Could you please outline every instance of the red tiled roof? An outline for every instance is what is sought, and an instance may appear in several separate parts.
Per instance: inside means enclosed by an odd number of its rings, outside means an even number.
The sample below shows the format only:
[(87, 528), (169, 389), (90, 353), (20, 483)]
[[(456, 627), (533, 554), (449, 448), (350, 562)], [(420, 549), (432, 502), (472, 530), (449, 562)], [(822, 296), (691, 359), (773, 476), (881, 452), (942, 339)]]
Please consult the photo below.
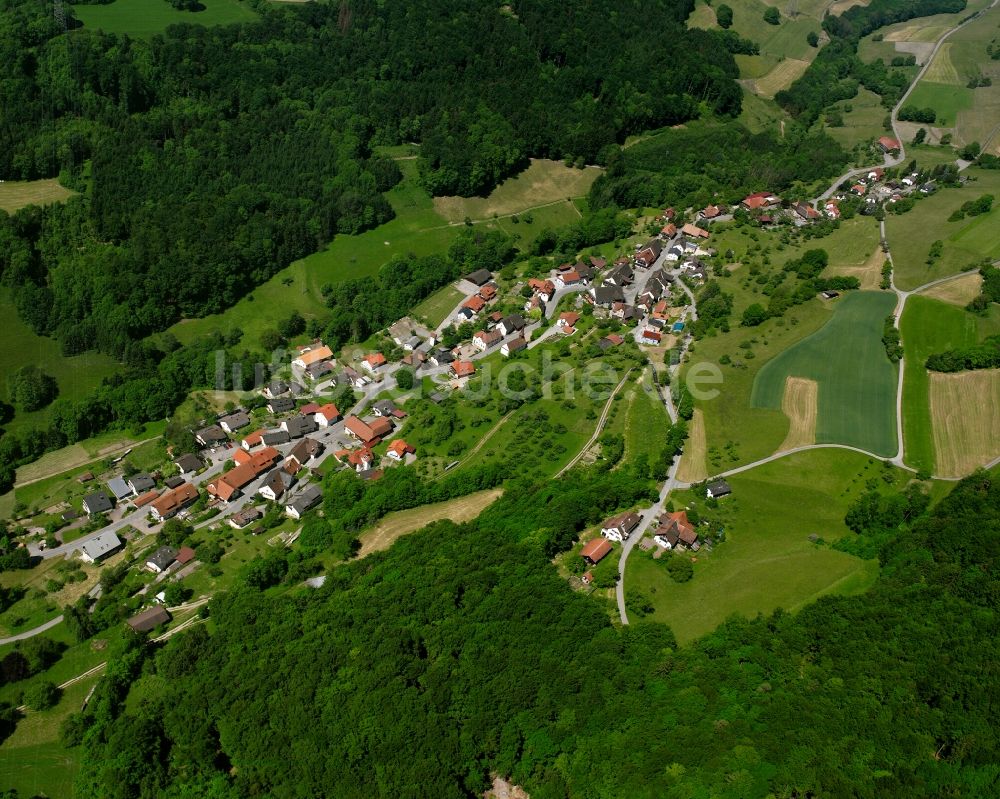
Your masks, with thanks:
[(315, 413), (321, 414), (328, 422), (334, 421), (340, 417), (339, 411), (333, 403), (329, 403), (316, 408)]
[(405, 442), (403, 439), (396, 439), (395, 441), (391, 442), (388, 448), (388, 452), (402, 458), (405, 454), (412, 453), (415, 451), (413, 447)]
[(613, 548), (609, 540), (602, 537), (593, 539), (584, 546), (581, 550), (581, 556), (588, 559), (594, 563), (598, 562), (611, 552)]
[(485, 305), (485, 301), (479, 295), (473, 295), (462, 305), (476, 312), (480, 311)]
[(455, 376), (460, 377), (470, 376), (475, 373), (475, 366), (472, 362), (464, 361), (455, 361), (450, 365)]
[(381, 353), (373, 353), (364, 357), (364, 361), (374, 367), (380, 366), (386, 364), (386, 357)]

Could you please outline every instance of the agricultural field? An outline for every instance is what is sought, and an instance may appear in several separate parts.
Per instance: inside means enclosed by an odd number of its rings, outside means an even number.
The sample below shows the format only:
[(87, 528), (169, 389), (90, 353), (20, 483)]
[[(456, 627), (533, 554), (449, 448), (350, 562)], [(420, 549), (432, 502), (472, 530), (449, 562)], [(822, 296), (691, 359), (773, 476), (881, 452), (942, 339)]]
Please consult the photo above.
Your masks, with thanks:
[(387, 549), (402, 536), (442, 519), (448, 519), (458, 524), (469, 521), (477, 517), (482, 510), (501, 496), (502, 489), (498, 488), (476, 492), (444, 502), (427, 504), (413, 509), (389, 513), (374, 527), (364, 531), (358, 537), (361, 543), (357, 557), (364, 557), (371, 553)]
[(933, 108), (937, 114), (937, 118), (934, 124), (938, 128), (954, 128), (959, 112), (972, 107), (973, 103), (973, 90), (957, 85), (931, 82), (924, 78), (915, 88), (907, 100), (907, 105), (911, 104), (922, 108), (927, 107)]
[[(724, 529), (725, 541), (716, 545), (712, 552), (684, 553), (694, 561), (694, 576), (688, 583), (674, 583), (665, 569), (667, 554), (659, 560), (636, 549), (628, 560), (625, 578), (625, 594), (642, 593), (654, 608), (651, 619), (669, 624), (682, 645), (709, 632), (733, 614), (751, 618), (780, 608), (792, 612), (826, 594), (860, 594), (875, 581), (879, 565), (832, 549), (829, 544), (850, 533), (842, 520), (854, 497), (866, 490), (867, 480), (878, 478), (886, 468), (880, 463), (857, 453), (833, 450), (818, 450), (792, 455), (727, 479), (734, 492), (711, 509), (700, 492), (688, 491), (673, 495), (674, 508), (694, 507), (702, 521), (701, 532), (713, 537)], [(810, 541), (811, 534), (819, 537), (819, 542)]]
[(29, 205), (37, 205), (41, 206), (64, 201), (75, 193), (60, 185), (57, 179), (43, 179), (32, 181), (5, 181), (0, 184), (0, 210), (13, 214), (16, 211)]
[[(911, 290), (937, 279), (972, 269), (984, 258), (1000, 259), (1000, 204), (994, 203), (993, 209), (988, 213), (955, 221), (948, 221), (950, 215), (964, 203), (988, 193), (1000, 198), (1000, 172), (969, 167), (964, 173), (970, 182), (961, 189), (942, 189), (930, 196), (922, 198), (909, 212), (899, 215), (888, 215), (886, 219), (886, 236), (892, 251), (895, 285), (905, 290)], [(942, 255), (931, 264), (927, 263), (931, 245), (938, 240), (942, 241)]]
[[(942, 418), (962, 396), (945, 391), (940, 394), (937, 414), (931, 415), (931, 376), (923, 366), (928, 356), (948, 349), (970, 345), (1000, 331), (1000, 308), (993, 307), (986, 318), (973, 315), (963, 309), (929, 297), (917, 295), (908, 299), (900, 324), (905, 360), (903, 390), (903, 427), (905, 460), (907, 464), (936, 474), (949, 475), (943, 469), (946, 460), (954, 466), (955, 460), (947, 454), (954, 451), (959, 442), (945, 443), (944, 460), (936, 454), (943, 433)], [(977, 399), (965, 408), (966, 414), (973, 417), (980, 416), (972, 410), (979, 407), (985, 396)], [(973, 446), (969, 453), (974, 456), (981, 447)]]
[(983, 281), (982, 275), (978, 273), (971, 273), (931, 287), (920, 292), (920, 296), (936, 299), (946, 303), (964, 308), (981, 293)]
[(450, 223), (461, 223), (467, 218), (474, 220), (482, 220), (519, 214), (539, 206), (566, 202), (574, 198), (587, 196), (592, 184), (603, 170), (593, 166), (578, 169), (566, 166), (561, 162), (544, 159), (532, 159), (528, 168), (518, 175), (508, 179), (498, 186), (486, 197), (438, 197), (433, 199), (433, 206), (436, 213)]
[(820, 330), (774, 358), (758, 373), (754, 381), (751, 403), (756, 408), (781, 409), (787, 377), (814, 379), (819, 387), (816, 426), (816, 442), (848, 444), (883, 456), (892, 456), (896, 450), (895, 400), (897, 383), (896, 370), (886, 355), (881, 339), (884, 320), (892, 312), (896, 301), (893, 294), (874, 292), (851, 292), (836, 302), (833, 317)]
[(957, 477), (964, 476), (1000, 456), (1000, 370), (992, 369), (949, 374), (931, 373), (930, 378), (930, 406), (937, 466), (937, 472), (943, 477)]
[(164, 31), (169, 25), (183, 23), (210, 26), (252, 21), (258, 16), (249, 5), (237, 0), (202, 0), (203, 9), (196, 12), (179, 11), (163, 0), (116, 0), (107, 5), (73, 5), (73, 15), (82, 22), (85, 29), (100, 29), (108, 33), (122, 33), (141, 38), (147, 38)]
[[(80, 399), (90, 394), (105, 378), (114, 375), (119, 369), (118, 363), (108, 356), (95, 352), (89, 352), (70, 357), (62, 356), (58, 342), (52, 339), (36, 335), (19, 317), (8, 288), (1, 288), (0, 293), (0, 316), (6, 320), (0, 340), (0, 401), (9, 402), (7, 378), (25, 365), (41, 365), (44, 371), (56, 379), (59, 387), (59, 398)], [(46, 424), (49, 412), (44, 408), (30, 413), (17, 413), (3, 426), (11, 432), (31, 427), (40, 427)]]

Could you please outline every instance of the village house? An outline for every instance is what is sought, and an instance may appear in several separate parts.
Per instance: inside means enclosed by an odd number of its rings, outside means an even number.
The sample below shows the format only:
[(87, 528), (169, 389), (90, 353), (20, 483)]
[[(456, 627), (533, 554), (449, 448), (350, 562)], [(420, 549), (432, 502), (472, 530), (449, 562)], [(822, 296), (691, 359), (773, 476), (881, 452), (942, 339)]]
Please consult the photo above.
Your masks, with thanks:
[(235, 453), (233, 459), (238, 464), (205, 487), (209, 494), (227, 502), (240, 493), (244, 487), (273, 466), (281, 454), (272, 447), (266, 447), (252, 454), (239, 450)]
[(281, 429), (272, 431), (265, 431), (261, 437), (261, 443), (265, 446), (276, 446), (288, 443), (291, 438), (289, 434), (286, 430)]
[(149, 632), (170, 621), (171, 617), (167, 610), (161, 605), (155, 605), (143, 611), (128, 619), (126, 623), (134, 632), (139, 633)]
[(614, 303), (611, 308), (610, 314), (612, 318), (618, 319), (626, 323), (631, 323), (637, 320), (638, 316), (634, 307), (629, 304), (621, 302), (622, 303)]
[(480, 288), (478, 293), (480, 297), (487, 302), (488, 302), (496, 298), (497, 292), (497, 286), (493, 283), (488, 283)]
[(524, 329), (525, 325), (525, 320), (518, 314), (510, 314), (502, 319), (498, 324), (498, 328), (504, 337), (509, 336)]
[(462, 310), (468, 311), (470, 315), (467, 319), (479, 312), (485, 307), (486, 303), (479, 295), (474, 295), (469, 297), (462, 306)]
[(218, 425), (211, 425), (199, 430), (194, 433), (195, 440), (203, 447), (212, 447), (228, 441), (225, 431)]
[(286, 507), (286, 511), (287, 515), (297, 520), (302, 518), (305, 513), (320, 502), (322, 498), (322, 494), (320, 490), (317, 486), (311, 484), (296, 496)]
[(371, 383), (370, 378), (361, 374), (350, 367), (345, 367), (341, 374), (336, 381), (337, 385), (349, 385), (356, 390), (362, 390)]
[(681, 511), (661, 515), (658, 520), (658, 525), (653, 537), (656, 544), (667, 549), (672, 549), (680, 545), (694, 549), (698, 548), (698, 540), (696, 531), (687, 518), (686, 511)]
[(709, 483), (706, 488), (706, 494), (707, 498), (717, 499), (724, 496), (731, 494), (732, 490), (729, 484), (724, 480), (720, 479)]
[(722, 214), (722, 210), (717, 205), (709, 205), (699, 211), (699, 218), (710, 221), (717, 218)]
[(793, 210), (803, 221), (813, 221), (821, 216), (819, 212), (806, 202), (799, 202), (794, 205)]
[(284, 468), (291, 473), (295, 473), (300, 469), (304, 467), (314, 458), (319, 456), (324, 450), (324, 445), (320, 442), (311, 438), (303, 438), (294, 445), (286, 458)]
[(199, 495), (197, 487), (190, 483), (185, 482), (179, 486), (163, 493), (159, 498), (150, 504), (150, 512), (156, 521), (162, 521), (171, 517), (185, 507), (197, 501)]
[(230, 516), (228, 520), (229, 525), (236, 529), (241, 529), (256, 521), (262, 517), (262, 512), (255, 508), (251, 507), (242, 510)]
[(689, 223), (686, 223), (681, 229), (682, 235), (694, 238), (707, 239), (710, 237), (710, 233), (706, 230)]
[(140, 495), (133, 499), (132, 503), (135, 508), (139, 509), (146, 506), (158, 498), (159, 494), (158, 490), (152, 489)]
[(561, 273), (556, 276), (554, 282), (558, 288), (564, 288), (581, 284), (583, 281), (582, 277), (576, 271), (570, 271)]
[(472, 344), (478, 351), (485, 352), (501, 343), (503, 336), (499, 330), (491, 330), (487, 331), (479, 331), (474, 334), (472, 338)]
[(361, 362), (362, 367), (372, 374), (376, 374), (379, 369), (387, 363), (385, 356), (381, 353), (376, 352), (365, 356)]
[(606, 539), (602, 537), (593, 539), (583, 546), (580, 553), (582, 558), (588, 563), (592, 565), (596, 565), (613, 550), (612, 544)]
[(272, 501), (278, 501), (294, 483), (294, 478), (291, 474), (280, 468), (274, 468), (266, 475), (257, 492), (266, 499)]
[(245, 436), (241, 442), (242, 449), (246, 451), (250, 451), (262, 445), (262, 439), (263, 435), (266, 431), (266, 429), (259, 429)]
[(296, 439), (314, 432), (318, 429), (318, 425), (314, 417), (308, 417), (296, 416), (282, 422), (281, 427), (291, 439)]
[(765, 192), (757, 192), (749, 195), (741, 201), (742, 207), (748, 211), (754, 211), (773, 208), (781, 204), (781, 199), (772, 193), (764, 191)]
[(114, 506), (110, 497), (102, 491), (100, 491), (85, 496), (82, 502), (83, 509), (91, 516), (110, 511)]
[(290, 412), (295, 409), (295, 401), (290, 397), (279, 397), (271, 400), (266, 406), (268, 411), (272, 414), (278, 414)]
[(186, 453), (177, 458), (174, 462), (182, 474), (186, 474), (195, 472), (202, 468), (203, 464), (201, 460), (195, 454)]
[(405, 460), (406, 455), (415, 453), (415, 449), (403, 439), (397, 439), (390, 443), (386, 454), (388, 457), (400, 462)]
[(652, 240), (641, 250), (636, 255), (634, 261), (636, 267), (645, 268), (651, 268), (663, 250), (660, 242), (656, 240)]
[(647, 327), (643, 331), (641, 335), (640, 343), (653, 346), (656, 346), (660, 344), (662, 340), (662, 334), (658, 331)]
[(664, 257), (665, 260), (669, 262), (677, 262), (684, 255), (684, 248), (679, 244), (675, 244), (670, 247)]
[(138, 496), (143, 493), (148, 491), (155, 487), (155, 480), (149, 474), (141, 473), (137, 473), (128, 478), (127, 485), (133, 495)]
[(333, 358), (333, 353), (330, 348), (318, 342), (299, 348), (297, 357), (293, 359), (292, 364), (301, 368), (306, 369), (313, 364)]
[(244, 411), (237, 411), (218, 419), (219, 426), (227, 433), (232, 434), (238, 430), (250, 424), (250, 418)]
[[(630, 285), (634, 279), (634, 272), (632, 268), (627, 264), (616, 265), (604, 278), (602, 282), (603, 286), (615, 286), (621, 288)], [(649, 265), (643, 262), (644, 267)]]
[(339, 421), (342, 416), (336, 406), (332, 403), (328, 403), (322, 406), (319, 406), (313, 414), (313, 418), (319, 428), (325, 428)]
[(262, 394), (269, 399), (274, 399), (289, 392), (289, 387), (287, 383), (281, 380), (271, 381), (262, 391)]
[(332, 362), (328, 360), (323, 360), (309, 365), (305, 370), (308, 377), (313, 380), (317, 380), (333, 372), (334, 367)]
[(383, 417), (376, 418), (370, 424), (355, 416), (349, 416), (345, 421), (345, 431), (360, 442), (361, 444), (370, 448), (374, 446), (393, 430), (393, 425), (390, 419)]
[(508, 340), (503, 343), (500, 350), (503, 356), (508, 357), (513, 354), (527, 349), (528, 343), (523, 337), (519, 336)]
[(575, 312), (564, 312), (560, 314), (556, 324), (560, 328), (571, 328), (575, 327), (580, 317), (580, 314)]
[(94, 564), (102, 561), (121, 550), (125, 545), (114, 532), (105, 531), (91, 539), (80, 547), (80, 558), (83, 562)]
[(454, 378), (465, 378), (470, 377), (475, 374), (476, 369), (474, 363), (467, 361), (462, 361), (456, 360), (451, 363), (451, 371)]
[(611, 334), (598, 341), (598, 347), (603, 351), (611, 348), (619, 346), (624, 343), (625, 339), (621, 336), (617, 334)]
[(624, 301), (624, 295), (622, 287), (613, 285), (611, 286), (591, 287), (587, 296), (593, 305), (600, 307), (610, 307), (613, 303)]
[(131, 496), (133, 492), (126, 481), (123, 477), (116, 477), (111, 479), (106, 483), (106, 487), (117, 502), (119, 502)]
[(177, 550), (168, 546), (162, 546), (155, 551), (147, 560), (144, 565), (145, 570), (149, 571), (155, 574), (159, 574), (165, 571), (175, 560), (177, 554)]
[(630, 534), (638, 527), (641, 521), (641, 517), (636, 512), (624, 512), (608, 519), (602, 524), (601, 535), (608, 540), (613, 541), (621, 542), (629, 538)]
[(429, 360), (432, 365), (436, 367), (453, 363), (455, 360), (455, 355), (451, 350), (444, 348), (439, 348), (432, 353)]
[(532, 292), (545, 303), (550, 302), (555, 292), (555, 286), (552, 280), (544, 279), (532, 278), (528, 280), (528, 285)]
[(660, 235), (661, 238), (667, 240), (671, 239), (677, 235), (677, 227), (672, 221), (661, 228)]

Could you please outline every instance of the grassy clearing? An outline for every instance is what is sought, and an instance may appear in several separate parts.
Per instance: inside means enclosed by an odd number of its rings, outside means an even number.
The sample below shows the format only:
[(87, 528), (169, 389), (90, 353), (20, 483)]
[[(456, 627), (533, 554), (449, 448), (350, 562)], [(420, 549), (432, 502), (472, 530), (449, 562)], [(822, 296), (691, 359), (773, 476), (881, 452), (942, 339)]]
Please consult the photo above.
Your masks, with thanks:
[(41, 206), (64, 201), (75, 193), (60, 185), (57, 179), (43, 179), (32, 181), (6, 181), (0, 184), (0, 209), (12, 214), (21, 208), (31, 205), (37, 205)]
[(789, 58), (780, 62), (765, 75), (755, 81), (756, 93), (765, 98), (771, 99), (780, 91), (786, 89), (796, 80), (804, 74), (811, 61)]
[(881, 96), (861, 87), (853, 99), (836, 104), (834, 108), (840, 113), (843, 121), (842, 125), (826, 127), (826, 132), (845, 148), (852, 148), (857, 145), (866, 145), (885, 133), (883, 123), (888, 111), (881, 103)]
[(628, 463), (635, 463), (637, 458), (653, 459), (660, 453), (665, 432), (670, 423), (664, 404), (657, 396), (651, 383), (647, 369), (635, 388), (629, 387), (625, 392), (625, 399), (628, 403), (624, 416), (624, 428), (625, 454), (623, 460)]
[(72, 713), (79, 711), (87, 695), (98, 679), (96, 675), (66, 688), (57, 706), (42, 712), (30, 712), (18, 723), (14, 732), (0, 747), (0, 783), (6, 788), (16, 789), (20, 796), (47, 796), (65, 799), (74, 796), (73, 782), (79, 767), (77, 750), (67, 749), (60, 744), (58, 732), (63, 720)]
[(695, 554), (694, 579), (680, 585), (671, 581), (661, 561), (637, 550), (629, 560), (625, 580), (626, 592), (641, 591), (656, 609), (650, 618), (669, 624), (682, 644), (706, 633), (733, 614), (750, 617), (782, 608), (793, 612), (824, 594), (859, 594), (872, 584), (878, 572), (877, 561), (863, 561), (808, 539), (812, 533), (829, 542), (849, 534), (842, 520), (853, 498), (865, 489), (866, 479), (877, 477), (885, 468), (874, 460), (846, 451), (818, 450), (790, 456), (729, 479), (734, 492), (714, 509), (706, 508), (704, 497), (687, 491), (673, 497), (675, 506), (695, 505), (702, 518), (712, 522), (701, 530), (710, 534), (723, 527), (727, 539), (710, 553)]
[(462, 300), (464, 295), (452, 286), (446, 286), (434, 293), (414, 308), (411, 314), (414, 318), (425, 321), (430, 327), (435, 328), (443, 322)]
[(923, 79), (928, 82), (940, 84), (964, 85), (964, 81), (962, 81), (951, 57), (951, 50), (955, 47), (954, 36), (953, 40), (942, 44), (933, 60), (928, 67)]
[[(946, 474), (941, 470), (944, 465), (936, 455), (936, 442), (940, 434), (931, 413), (930, 398), (930, 376), (923, 365), (929, 355), (948, 349), (970, 345), (1000, 330), (1000, 309), (994, 308), (986, 318), (978, 317), (963, 310), (933, 298), (916, 295), (908, 299), (900, 324), (906, 362), (903, 387), (903, 424), (905, 459), (908, 464), (932, 472)], [(970, 415), (976, 416), (977, 403), (965, 408)], [(938, 403), (943, 415), (949, 406)], [(942, 395), (942, 401), (952, 398)], [(953, 446), (949, 445), (945, 448), (950, 452)]]
[(482, 510), (501, 496), (502, 488), (477, 492), (445, 502), (425, 505), (409, 510), (390, 513), (375, 527), (360, 534), (361, 546), (357, 557), (364, 557), (373, 552), (386, 550), (401, 536), (419, 529), (437, 520), (448, 519), (459, 524), (475, 519)]
[(815, 443), (816, 437), (816, 423), (818, 412), (818, 384), (813, 380), (791, 377), (787, 377), (782, 402), (782, 410), (789, 419), (789, 432), (780, 448), (784, 450)]
[(775, 128), (780, 128), (782, 122), (788, 118), (787, 114), (774, 102), (760, 97), (744, 87), (741, 113), (738, 120), (750, 130), (756, 133)]
[(505, 181), (494, 189), (488, 197), (439, 197), (432, 200), (435, 212), (448, 222), (461, 222), (465, 219), (484, 220), (497, 216), (505, 216), (522, 213), (525, 209), (587, 195), (591, 185), (603, 170), (598, 167), (575, 168), (566, 166), (561, 162), (545, 159), (532, 159), (528, 168), (522, 173)]
[(973, 90), (961, 86), (945, 83), (937, 83), (924, 79), (916, 87), (906, 102), (922, 108), (926, 107), (933, 108), (938, 116), (934, 126), (944, 128), (951, 128), (955, 126), (959, 112), (972, 107), (973, 103)]
[[(952, 222), (947, 221), (950, 215), (964, 203), (987, 193), (1000, 197), (1000, 174), (994, 171), (971, 168), (964, 172), (972, 179), (965, 187), (958, 189), (944, 189), (920, 200), (907, 214), (886, 216), (886, 235), (892, 250), (895, 283), (902, 289), (914, 289), (934, 280), (974, 268), (984, 258), (1000, 258), (1000, 206), (996, 203), (989, 213)], [(927, 263), (930, 248), (935, 240), (942, 241), (942, 255), (931, 264)]]
[(995, 369), (949, 374), (931, 373), (930, 378), (930, 404), (938, 475), (949, 477), (965, 476), (1000, 454), (1000, 370)]
[[(726, 4), (733, 8), (734, 16), (732, 30), (759, 44), (761, 56), (812, 61), (818, 49), (809, 46), (806, 39), (808, 32), (823, 33), (820, 24), (824, 9), (820, 3), (798, 3), (797, 15), (794, 19), (788, 16), (786, 7), (780, 4), (758, 0), (729, 0)], [(715, 8), (700, 0), (688, 21), (688, 26), (709, 29), (717, 28)], [(762, 19), (767, 6), (777, 6), (782, 15), (780, 25), (770, 25)]]
[(203, 10), (196, 12), (184, 12), (176, 10), (163, 0), (117, 0), (107, 5), (75, 5), (72, 12), (83, 24), (85, 28), (103, 30), (108, 33), (124, 33), (143, 39), (165, 31), (169, 25), (182, 23), (209, 26), (246, 22), (257, 19), (257, 15), (250, 6), (236, 0), (202, 0)]
[(920, 296), (936, 299), (949, 304), (964, 307), (981, 293), (983, 278), (979, 273), (972, 273), (931, 287), (921, 292)]
[[(9, 402), (6, 377), (26, 365), (38, 365), (55, 378), (59, 386), (59, 396), (75, 400), (87, 396), (107, 377), (114, 375), (119, 369), (118, 363), (108, 356), (93, 351), (70, 357), (63, 356), (56, 340), (36, 335), (19, 317), (8, 289), (0, 289), (0, 316), (6, 320), (0, 339), (0, 377), (0, 400)], [(48, 408), (30, 413), (16, 413), (13, 419), (3, 426), (10, 431), (17, 431), (32, 427), (46, 426), (49, 415)]]
[(896, 449), (895, 414), (896, 370), (887, 358), (881, 339), (884, 319), (895, 306), (895, 296), (886, 293), (859, 292), (848, 294), (836, 303), (834, 316), (823, 328), (769, 362), (758, 374), (754, 382), (752, 400), (754, 407), (780, 409), (787, 376), (814, 379), (819, 385), (818, 414), (815, 439), (820, 443), (841, 443), (859, 447), (880, 455), (892, 456)]

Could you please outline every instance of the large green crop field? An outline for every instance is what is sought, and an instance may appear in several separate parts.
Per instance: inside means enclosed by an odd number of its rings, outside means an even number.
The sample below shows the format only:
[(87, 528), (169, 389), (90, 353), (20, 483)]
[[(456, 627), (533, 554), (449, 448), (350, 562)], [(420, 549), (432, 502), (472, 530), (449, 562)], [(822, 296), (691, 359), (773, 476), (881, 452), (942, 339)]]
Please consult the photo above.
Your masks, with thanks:
[(237, 0), (202, 0), (203, 10), (196, 12), (177, 11), (165, 0), (116, 0), (107, 5), (73, 5), (73, 12), (86, 28), (103, 30), (109, 33), (123, 33), (142, 38), (146, 38), (162, 32), (170, 25), (183, 23), (210, 26), (250, 21), (256, 19), (257, 15), (250, 6)]
[[(952, 222), (948, 221), (949, 216), (964, 203), (985, 194), (1000, 197), (1000, 172), (971, 168), (962, 173), (971, 179), (962, 189), (943, 189), (919, 201), (911, 211), (901, 215), (888, 215), (886, 219), (886, 236), (892, 250), (895, 284), (903, 289), (914, 289), (936, 279), (974, 268), (982, 258), (1000, 259), (1000, 204), (996, 203), (989, 213)], [(932, 264), (927, 264), (929, 250), (936, 239), (942, 242), (942, 255)]]
[(896, 370), (887, 357), (881, 339), (884, 320), (895, 307), (895, 296), (879, 292), (851, 292), (838, 301), (833, 317), (818, 331), (773, 359), (759, 372), (754, 382), (751, 404), (758, 408), (780, 409), (786, 378), (792, 376), (815, 380), (819, 385), (816, 436), (817, 443), (839, 443), (858, 447), (882, 456), (892, 456), (896, 450), (895, 402), (897, 380)]
[(808, 539), (813, 533), (829, 543), (850, 533), (842, 522), (848, 506), (869, 480), (884, 472), (882, 463), (850, 451), (817, 450), (793, 455), (729, 478), (734, 494), (720, 502), (717, 509), (706, 508), (703, 494), (687, 491), (673, 497), (675, 508), (694, 504), (702, 519), (710, 522), (702, 531), (716, 533), (721, 526), (727, 539), (709, 554), (697, 553), (693, 579), (685, 583), (673, 583), (664, 566), (666, 561), (634, 549), (626, 567), (625, 592), (641, 592), (655, 609), (650, 618), (670, 625), (681, 644), (708, 633), (733, 614), (748, 617), (782, 608), (791, 612), (826, 594), (861, 593), (874, 582), (878, 569), (876, 561), (865, 561)]
[(935, 457), (929, 396), (929, 376), (923, 364), (930, 355), (949, 349), (970, 345), (1000, 330), (1000, 311), (995, 305), (988, 317), (978, 317), (961, 308), (930, 298), (917, 295), (909, 298), (900, 321), (905, 361), (903, 391), (903, 424), (905, 459), (907, 464), (933, 473), (935, 466)]

